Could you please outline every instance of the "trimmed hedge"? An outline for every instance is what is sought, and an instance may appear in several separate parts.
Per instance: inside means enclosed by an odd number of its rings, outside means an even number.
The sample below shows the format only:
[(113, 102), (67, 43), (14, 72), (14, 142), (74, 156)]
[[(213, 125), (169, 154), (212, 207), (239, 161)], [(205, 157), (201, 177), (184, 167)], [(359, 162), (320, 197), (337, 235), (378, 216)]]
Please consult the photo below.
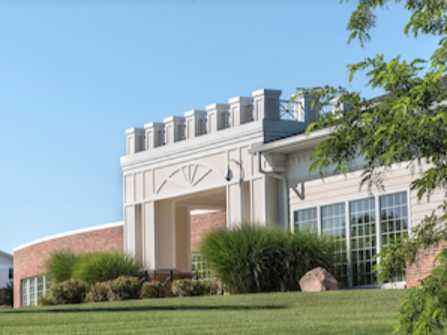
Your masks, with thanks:
[(112, 294), (111, 283), (112, 282), (108, 281), (106, 282), (102, 282), (96, 283), (92, 285), (91, 286), (86, 296), (86, 301), (89, 302), (101, 302), (110, 301), (112, 298)]
[(220, 290), (219, 285), (215, 281), (207, 280), (182, 279), (181, 279), (177, 280), (174, 280), (172, 284), (172, 295), (182, 297), (190, 296), (194, 296), (213, 295), (218, 294)]
[(86, 296), (86, 301), (91, 302), (118, 301), (132, 299), (138, 299), (140, 296), (141, 288), (141, 284), (139, 278), (135, 277), (125, 276), (121, 276), (111, 281), (101, 282), (96, 283), (90, 286), (90, 288)]
[(141, 298), (145, 299), (148, 298), (161, 298), (172, 295), (171, 294), (170, 289), (170, 287), (165, 287), (161, 282), (157, 281), (153, 281), (149, 282), (144, 282), (141, 288)]
[(331, 238), (304, 231), (297, 232), (293, 234), (281, 230), (253, 224), (243, 224), (231, 229), (225, 229), (210, 231), (205, 237), (201, 244), (201, 253), (216, 276), (231, 293), (246, 293), (297, 290), (299, 289), (298, 281), (308, 270), (320, 266), (331, 272), (335, 259), (335, 251), (338, 243)]
[(121, 300), (136, 299), (140, 297), (141, 284), (139, 279), (137, 277), (125, 276), (121, 276), (110, 282), (112, 295), (111, 300)]
[(64, 304), (78, 304), (84, 301), (87, 289), (87, 285), (82, 281), (70, 279), (59, 283), (53, 283), (50, 288), (49, 296), (47, 298), (44, 302), (44, 304), (55, 304), (59, 305)]

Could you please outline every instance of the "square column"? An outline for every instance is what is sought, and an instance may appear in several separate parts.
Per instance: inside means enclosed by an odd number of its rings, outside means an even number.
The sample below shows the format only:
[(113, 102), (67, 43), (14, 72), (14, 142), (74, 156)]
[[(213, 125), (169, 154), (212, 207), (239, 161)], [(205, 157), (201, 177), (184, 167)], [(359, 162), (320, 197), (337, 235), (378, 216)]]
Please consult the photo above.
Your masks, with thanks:
[(207, 115), (206, 111), (198, 110), (192, 110), (184, 113), (185, 119), (185, 139), (191, 139), (201, 135), (206, 134)]
[(167, 200), (156, 201), (155, 212), (155, 222), (157, 233), (156, 238), (158, 239), (157, 246), (157, 265), (156, 269), (161, 269), (165, 270), (170, 269), (174, 270), (176, 267), (176, 245), (175, 204), (173, 200)]
[(126, 130), (126, 150), (127, 154), (134, 154), (136, 153), (144, 150), (144, 141), (145, 133), (144, 129), (138, 128), (131, 128)]
[(207, 113), (207, 133), (213, 133), (219, 130), (224, 129), (229, 127), (229, 106), (226, 104), (211, 104), (206, 107)]
[(159, 242), (157, 238), (158, 234), (156, 222), (156, 205), (154, 201), (144, 204), (144, 213), (143, 236), (143, 265), (144, 269), (153, 271), (158, 268), (158, 244)]
[(164, 124), (159, 122), (153, 122), (151, 123), (145, 124), (144, 128), (145, 132), (145, 146), (146, 150), (150, 150), (163, 145), (164, 143)]
[(252, 92), (253, 102), (254, 107), (253, 116), (254, 120), (280, 120), (280, 99), (281, 91), (279, 90), (260, 89), (256, 91)]
[(253, 120), (253, 114), (252, 97), (245, 97), (239, 96), (237, 97), (233, 97), (228, 100), (229, 105), (230, 119), (230, 127), (236, 127)]
[(165, 145), (172, 144), (176, 142), (181, 141), (185, 139), (185, 117), (172, 116), (164, 119), (164, 125)]
[(124, 212), (124, 243), (124, 248), (127, 254), (135, 258), (137, 261), (142, 263), (143, 246), (142, 217), (142, 209), (141, 205), (131, 205), (125, 207)]

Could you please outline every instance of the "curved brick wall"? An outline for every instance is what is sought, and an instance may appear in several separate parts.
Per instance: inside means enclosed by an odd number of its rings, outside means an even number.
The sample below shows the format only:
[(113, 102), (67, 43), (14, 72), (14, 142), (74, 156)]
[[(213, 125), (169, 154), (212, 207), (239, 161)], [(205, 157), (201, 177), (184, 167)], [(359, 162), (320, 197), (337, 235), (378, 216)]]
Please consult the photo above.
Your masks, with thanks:
[(447, 247), (447, 243), (445, 242), (438, 245), (425, 250), (418, 251), (415, 263), (407, 267), (406, 272), (406, 283), (408, 288), (412, 288), (420, 286), (420, 285), (425, 278), (431, 274), (431, 272), (436, 265), (436, 258), (443, 249)]
[(123, 225), (114, 225), (112, 226), (98, 227), (98, 229), (93, 228), (87, 231), (69, 233), (63, 236), (48, 239), (43, 241), (30, 244), (14, 251), (14, 307), (20, 307), (20, 283), (22, 279), (41, 275), (46, 273), (45, 265), (49, 255), (56, 251), (65, 250), (70, 250), (76, 253), (86, 252), (120, 250), (121, 252), (123, 248)]

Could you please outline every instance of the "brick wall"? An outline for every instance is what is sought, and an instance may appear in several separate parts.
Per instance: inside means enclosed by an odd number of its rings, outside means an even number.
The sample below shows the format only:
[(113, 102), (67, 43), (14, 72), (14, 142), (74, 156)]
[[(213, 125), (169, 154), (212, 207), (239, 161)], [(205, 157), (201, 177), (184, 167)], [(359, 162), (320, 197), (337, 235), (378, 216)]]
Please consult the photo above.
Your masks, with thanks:
[(226, 211), (220, 212), (209, 212), (211, 213), (192, 215), (191, 218), (191, 246), (193, 251), (198, 249), (200, 242), (207, 232), (213, 229), (221, 228), (226, 226)]
[(436, 257), (443, 248), (447, 246), (447, 243), (443, 243), (439, 245), (425, 250), (420, 250), (417, 255), (416, 262), (406, 268), (406, 283), (408, 288), (418, 287), (426, 277), (430, 274), (432, 270), (436, 265)]
[(100, 251), (123, 250), (123, 226), (115, 226), (107, 228), (69, 235), (41, 242), (25, 247), (14, 252), (14, 307), (20, 307), (20, 284), (21, 280), (29, 277), (38, 276), (46, 273), (46, 262), (49, 256), (54, 252), (62, 250), (70, 250), (77, 253)]

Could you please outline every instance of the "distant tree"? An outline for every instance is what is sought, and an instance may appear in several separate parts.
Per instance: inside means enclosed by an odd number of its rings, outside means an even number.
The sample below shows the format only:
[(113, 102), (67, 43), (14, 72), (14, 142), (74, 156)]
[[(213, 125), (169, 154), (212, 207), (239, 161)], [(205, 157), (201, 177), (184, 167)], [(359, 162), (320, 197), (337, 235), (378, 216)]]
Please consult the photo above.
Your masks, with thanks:
[[(376, 10), (387, 5), (403, 5), (411, 14), (403, 30), (405, 35), (430, 35), (438, 39), (438, 44), (429, 59), (404, 60), (400, 55), (388, 60), (380, 54), (349, 66), (349, 81), (360, 71), (366, 72), (369, 87), (383, 90), (384, 95), (375, 99), (367, 99), (357, 92), (351, 92), (342, 87), (330, 87), (298, 88), (294, 98), (304, 95), (313, 98), (313, 107), (319, 110), (321, 114), (319, 121), (311, 125), (307, 131), (311, 132), (320, 128), (333, 127), (333, 133), (314, 150), (312, 168), (325, 175), (331, 168), (340, 173), (347, 172), (352, 161), (360, 155), (366, 162), (361, 184), (382, 187), (382, 173), (398, 162), (408, 162), (408, 169), (422, 164), (425, 170), (410, 186), (416, 191), (419, 198), (430, 195), (435, 189), (447, 189), (447, 89), (446, 72), (447, 50), (447, 0), (358, 0), (357, 5), (348, 22), (349, 41), (358, 41), (363, 47), (371, 38), (371, 30), (377, 24)], [(443, 323), (447, 321), (447, 276), (446, 261), (442, 261), (443, 269), (437, 269), (420, 290), (408, 297), (403, 304), (400, 331), (406, 334), (431, 334), (443, 329)], [(427, 229), (419, 228), (422, 233), (416, 234), (418, 239), (404, 243), (408, 258), (414, 256), (418, 247), (437, 243), (445, 234), (446, 213), (444, 208), (444, 215), (427, 217), (422, 223)], [(325, 113), (329, 106), (336, 107), (331, 113)], [(403, 264), (391, 260), (388, 264)]]

